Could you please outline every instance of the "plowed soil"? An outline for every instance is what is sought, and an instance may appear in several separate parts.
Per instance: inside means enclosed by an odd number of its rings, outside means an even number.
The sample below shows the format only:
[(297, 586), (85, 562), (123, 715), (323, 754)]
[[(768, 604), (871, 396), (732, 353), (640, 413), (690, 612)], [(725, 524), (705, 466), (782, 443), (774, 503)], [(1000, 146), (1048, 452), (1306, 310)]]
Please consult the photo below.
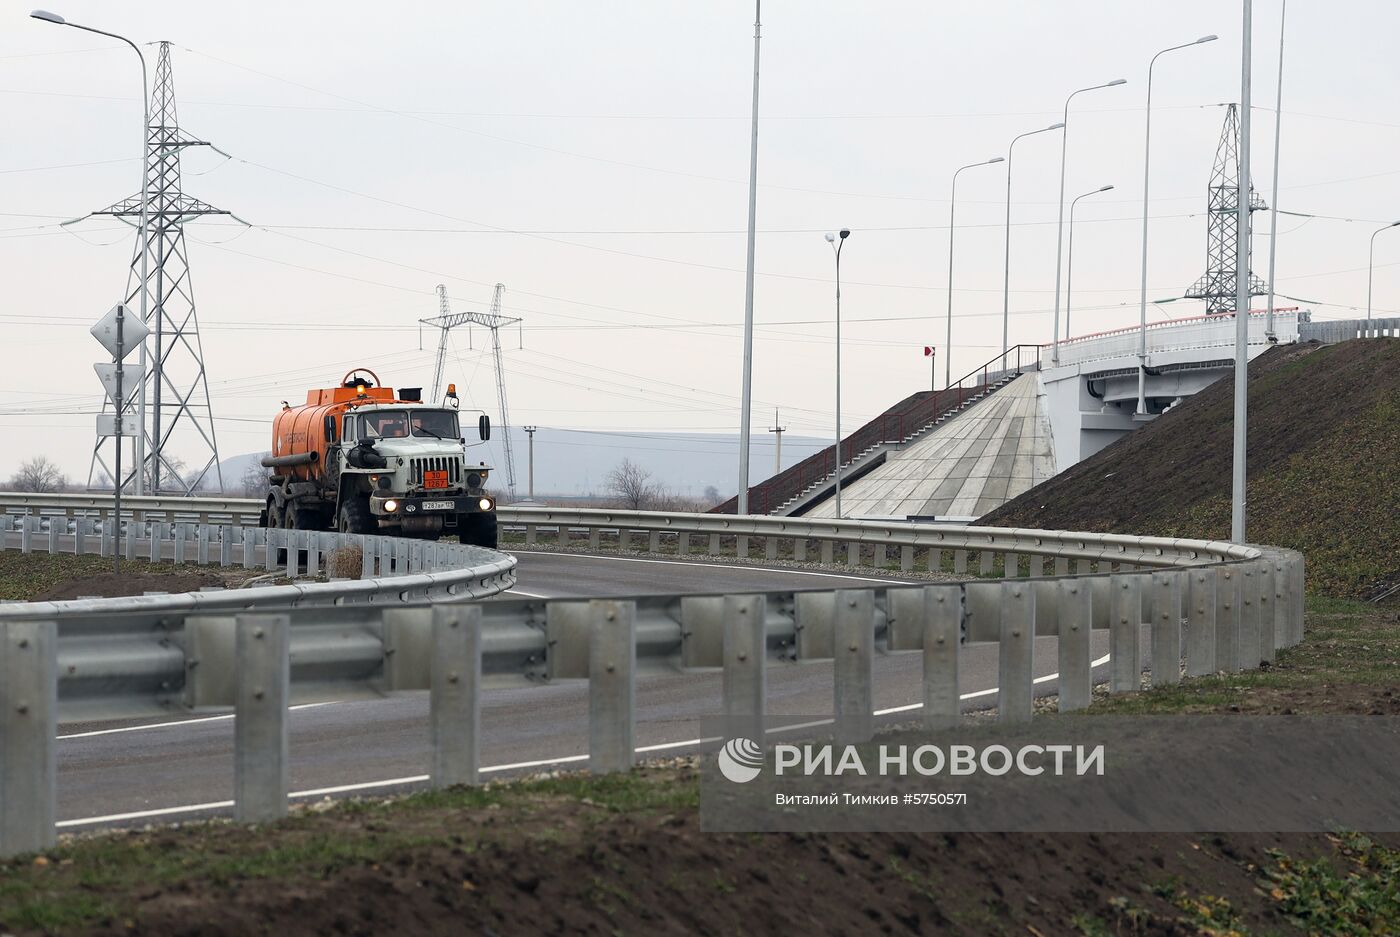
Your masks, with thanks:
[[(1400, 339), (1362, 339), (1328, 346), (1308, 344), (1272, 348), (1250, 364), (1248, 440), (1247, 533), (1249, 541), (1293, 548), (1305, 553), (1309, 590), (1329, 595), (1366, 597), (1400, 582)], [(1134, 433), (984, 517), (980, 524), (1217, 539), (1230, 539), (1234, 378), (1226, 377)]]

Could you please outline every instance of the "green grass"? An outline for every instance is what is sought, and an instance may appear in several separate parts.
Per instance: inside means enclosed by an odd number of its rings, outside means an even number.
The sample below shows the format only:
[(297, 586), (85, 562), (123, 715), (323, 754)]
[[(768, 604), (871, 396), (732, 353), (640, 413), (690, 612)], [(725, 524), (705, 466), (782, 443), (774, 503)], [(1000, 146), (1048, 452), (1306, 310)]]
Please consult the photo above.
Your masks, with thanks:
[[(72, 931), (134, 913), (136, 894), (155, 888), (166, 889), (193, 882), (223, 885), (253, 879), (328, 879), (345, 870), (388, 863), (421, 847), (448, 844), (472, 853), (479, 845), (453, 832), (452, 816), (504, 808), (530, 813), (563, 802), (585, 823), (603, 822), (618, 814), (692, 812), (698, 809), (699, 791), (697, 779), (657, 779), (642, 771), (621, 775), (571, 775), (476, 787), (429, 791), (390, 800), (365, 800), (340, 803), (324, 813), (304, 812), (262, 830), (223, 823), (196, 824), (177, 830), (98, 836), (76, 840), (41, 854), (0, 862), (0, 930)], [(610, 891), (613, 900), (623, 900), (624, 892)]]
[(1178, 684), (1095, 701), (1089, 712), (1098, 714), (1194, 713), (1217, 712), (1246, 703), (1251, 694), (1262, 690), (1288, 692), (1342, 684), (1389, 688), (1400, 684), (1400, 628), (1393, 623), (1393, 614), (1356, 600), (1312, 596), (1306, 600), (1307, 631), (1304, 643), (1279, 651), (1270, 668), (1187, 679)]
[[(33, 553), (26, 554), (13, 550), (2, 550), (0, 554), (0, 600), (31, 601), (55, 588), (73, 580), (112, 572), (113, 559), (89, 555)], [(168, 563), (157, 566), (143, 560), (123, 560), (122, 571), (133, 574), (163, 574), (186, 571), (187, 567), (175, 567)]]

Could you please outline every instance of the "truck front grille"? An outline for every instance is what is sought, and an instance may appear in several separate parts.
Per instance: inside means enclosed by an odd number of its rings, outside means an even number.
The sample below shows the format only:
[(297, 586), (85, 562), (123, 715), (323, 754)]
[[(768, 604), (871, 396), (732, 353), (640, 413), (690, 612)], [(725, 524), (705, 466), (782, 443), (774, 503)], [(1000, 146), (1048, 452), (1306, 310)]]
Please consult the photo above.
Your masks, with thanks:
[(411, 484), (415, 487), (424, 487), (427, 472), (447, 472), (447, 487), (460, 487), (462, 483), (462, 466), (460, 457), (421, 457), (410, 459), (410, 472)]

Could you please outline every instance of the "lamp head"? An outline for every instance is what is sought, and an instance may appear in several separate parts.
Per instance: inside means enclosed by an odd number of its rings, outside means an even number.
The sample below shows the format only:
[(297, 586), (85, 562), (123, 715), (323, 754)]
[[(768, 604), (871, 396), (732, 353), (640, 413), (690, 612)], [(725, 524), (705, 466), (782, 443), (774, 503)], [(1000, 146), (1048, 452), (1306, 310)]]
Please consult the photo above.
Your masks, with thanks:
[(30, 13), (31, 17), (37, 19), (60, 25), (66, 24), (64, 17), (49, 11), (36, 9)]
[(987, 160), (987, 164), (992, 164), (999, 163), (1005, 161), (1005, 157), (997, 156)]
[(825, 235), (825, 240), (830, 243), (835, 241), (835, 235), (828, 231)]
[(1066, 125), (1062, 122), (1058, 122), (1053, 124), (1046, 128), (1046, 130), (1056, 130), (1063, 129)]
[(1218, 39), (1218, 36), (1214, 34), (1210, 34), (1202, 37), (1196, 40), (1196, 44), (1200, 44), (1209, 42)]
[(1101, 192), (1105, 192), (1114, 189), (1114, 186), (1111, 184), (1104, 186), (1097, 191)]
[(840, 229), (839, 235), (842, 240), (846, 239), (851, 233), (849, 229)]
[(1127, 80), (1123, 78), (1119, 78), (1111, 81), (1107, 83), (1106, 87), (1111, 87), (1123, 85), (1127, 83)]

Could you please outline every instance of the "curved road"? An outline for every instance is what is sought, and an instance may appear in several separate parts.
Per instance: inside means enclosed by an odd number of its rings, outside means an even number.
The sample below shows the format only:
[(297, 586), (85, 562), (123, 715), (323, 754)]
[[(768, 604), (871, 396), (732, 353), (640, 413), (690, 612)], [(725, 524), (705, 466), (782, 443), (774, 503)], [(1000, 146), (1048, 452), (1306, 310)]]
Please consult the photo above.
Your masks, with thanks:
[[(67, 725), (60, 727), (57, 782), (59, 827), (68, 829), (224, 812), (231, 807), (233, 775), (231, 715), (149, 723)], [(383, 792), (424, 782), (428, 763), (426, 693), (371, 700), (295, 707), (291, 715), (291, 791), (299, 799), (353, 792)], [(770, 591), (798, 588), (836, 588), (907, 582), (897, 578), (756, 566), (727, 566), (690, 561), (519, 551), (518, 587), (511, 595), (545, 598), (620, 595), (686, 591)], [(483, 695), (481, 755), (485, 776), (587, 762), (588, 686), (583, 680), (545, 686), (486, 690)], [(700, 716), (719, 712), (720, 672), (641, 676), (637, 686), (637, 745), (642, 754), (685, 751), (697, 745)], [(819, 715), (833, 712), (831, 662), (817, 662), (768, 669), (769, 712), (776, 715)], [(921, 694), (921, 654), (908, 653), (875, 657), (875, 703), (881, 716), (917, 709)], [(987, 707), (995, 701), (997, 646), (971, 645), (960, 662), (965, 708)], [(1053, 692), (1056, 661), (1055, 638), (1037, 638), (1034, 659), (1038, 693)], [(1104, 665), (1107, 633), (1093, 632), (1095, 664)]]

